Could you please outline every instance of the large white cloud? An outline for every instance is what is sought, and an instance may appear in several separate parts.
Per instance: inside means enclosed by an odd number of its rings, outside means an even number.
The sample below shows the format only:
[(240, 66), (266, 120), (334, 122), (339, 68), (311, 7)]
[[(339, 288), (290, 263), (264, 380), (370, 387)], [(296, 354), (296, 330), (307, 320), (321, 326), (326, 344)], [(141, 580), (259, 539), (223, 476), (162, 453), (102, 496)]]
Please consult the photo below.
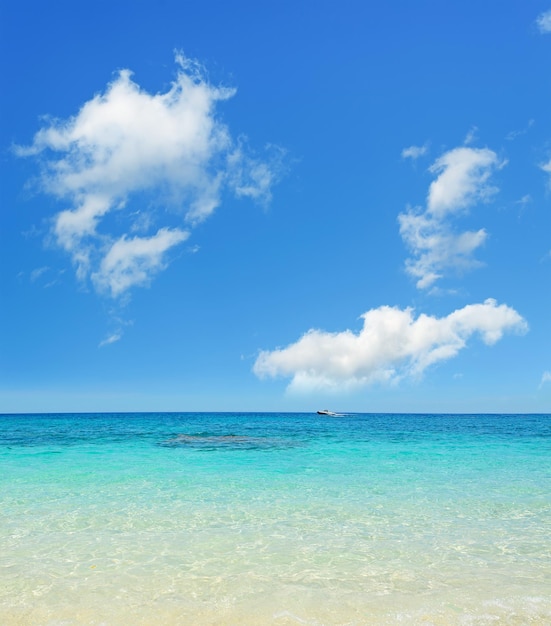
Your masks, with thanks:
[[(167, 251), (187, 238), (189, 231), (181, 228), (185, 222), (187, 230), (210, 216), (220, 203), (224, 190), (262, 202), (269, 200), (278, 169), (277, 159), (258, 160), (246, 152), (243, 140), (234, 141), (226, 125), (215, 115), (218, 103), (233, 96), (235, 89), (211, 85), (204, 77), (198, 65), (178, 54), (176, 78), (166, 92), (150, 94), (135, 83), (129, 70), (122, 70), (104, 91), (85, 103), (76, 115), (66, 120), (48, 120), (35, 136), (31, 146), (15, 148), (20, 156), (45, 156), (41, 182), (44, 190), (70, 205), (54, 217), (52, 228), (55, 241), (70, 254), (80, 280), (91, 276), (96, 287), (114, 296), (120, 295), (132, 286), (147, 284), (152, 274), (164, 266), (163, 258)], [(144, 239), (126, 240), (127, 233), (136, 232), (138, 212), (140, 229), (147, 225)], [(143, 251), (154, 250), (151, 257)]]
[(497, 192), (497, 188), (489, 183), (492, 173), (505, 165), (505, 161), (500, 160), (496, 153), (486, 148), (480, 149), (462, 146), (446, 152), (434, 162), (429, 171), (437, 176), (430, 186), (428, 191), (426, 208), (409, 208), (398, 216), (401, 236), (412, 254), (406, 262), (406, 271), (417, 279), (417, 285), (421, 290), (430, 287), (449, 270), (465, 270), (478, 264), (473, 255), (474, 251), (483, 244), (487, 236), (486, 230), (456, 232), (453, 228), (453, 221), (456, 216), (466, 211), (474, 204), (487, 201)]
[(284, 348), (260, 352), (254, 366), (254, 373), (260, 377), (291, 377), (290, 389), (300, 391), (335, 391), (356, 388), (379, 382), (394, 382), (406, 376), (419, 376), (430, 366), (456, 356), (465, 346), (472, 335), (479, 334), (485, 344), (491, 345), (498, 341), (506, 331), (526, 332), (526, 321), (513, 309), (488, 298), (484, 303), (465, 306), (442, 318), (438, 318), (422, 314), (415, 318), (413, 310), (384, 306), (371, 310), (362, 315), (364, 327), (357, 333), (350, 330), (332, 333), (320, 330), (310, 330), (296, 342)]

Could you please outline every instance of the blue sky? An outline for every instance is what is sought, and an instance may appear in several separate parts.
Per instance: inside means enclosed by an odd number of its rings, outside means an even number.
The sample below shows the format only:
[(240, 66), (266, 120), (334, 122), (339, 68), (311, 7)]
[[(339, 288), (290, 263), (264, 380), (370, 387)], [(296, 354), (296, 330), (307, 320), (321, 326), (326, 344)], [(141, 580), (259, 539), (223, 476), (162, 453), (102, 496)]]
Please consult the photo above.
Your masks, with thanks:
[(551, 412), (551, 4), (547, 2), (325, 2), (148, 2), (42, 3), (2, 2), (1, 190), (0, 255), (0, 412), (62, 411), (317, 410), (412, 412)]

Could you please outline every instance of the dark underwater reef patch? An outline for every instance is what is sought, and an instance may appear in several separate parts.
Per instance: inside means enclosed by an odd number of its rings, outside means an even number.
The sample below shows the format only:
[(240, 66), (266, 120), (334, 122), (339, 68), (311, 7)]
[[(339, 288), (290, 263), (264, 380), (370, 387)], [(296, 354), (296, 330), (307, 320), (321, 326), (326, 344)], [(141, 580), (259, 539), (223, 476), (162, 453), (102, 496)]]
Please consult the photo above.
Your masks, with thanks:
[(287, 448), (296, 447), (300, 444), (292, 440), (270, 437), (258, 437), (245, 435), (227, 434), (222, 435), (188, 434), (180, 434), (159, 444), (166, 447), (187, 447), (210, 450), (219, 449), (258, 449)]

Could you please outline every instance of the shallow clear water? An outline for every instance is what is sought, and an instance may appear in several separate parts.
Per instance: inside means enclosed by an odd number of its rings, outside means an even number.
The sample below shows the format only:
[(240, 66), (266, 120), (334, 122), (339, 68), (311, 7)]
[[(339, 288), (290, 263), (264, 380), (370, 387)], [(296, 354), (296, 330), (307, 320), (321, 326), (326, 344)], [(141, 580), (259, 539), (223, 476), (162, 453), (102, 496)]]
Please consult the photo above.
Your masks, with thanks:
[(551, 415), (358, 415), (336, 418), (305, 414), (181, 414), (0, 415), (0, 623), (34, 625), (216, 624), (221, 625), (502, 624), (551, 624)]

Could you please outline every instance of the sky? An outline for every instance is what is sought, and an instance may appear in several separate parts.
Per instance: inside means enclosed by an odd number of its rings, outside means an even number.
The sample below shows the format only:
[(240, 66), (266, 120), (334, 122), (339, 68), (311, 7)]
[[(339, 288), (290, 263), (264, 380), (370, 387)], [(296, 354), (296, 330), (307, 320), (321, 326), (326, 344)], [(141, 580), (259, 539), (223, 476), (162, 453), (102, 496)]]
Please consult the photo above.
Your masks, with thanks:
[(0, 6), (1, 107), (0, 320), (0, 412), (143, 411), (299, 411), (497, 413), (551, 412), (551, 2), (399, 0), (391, 3), (282, 1), (275, 3), (158, 0), (81, 3), (2, 0)]

